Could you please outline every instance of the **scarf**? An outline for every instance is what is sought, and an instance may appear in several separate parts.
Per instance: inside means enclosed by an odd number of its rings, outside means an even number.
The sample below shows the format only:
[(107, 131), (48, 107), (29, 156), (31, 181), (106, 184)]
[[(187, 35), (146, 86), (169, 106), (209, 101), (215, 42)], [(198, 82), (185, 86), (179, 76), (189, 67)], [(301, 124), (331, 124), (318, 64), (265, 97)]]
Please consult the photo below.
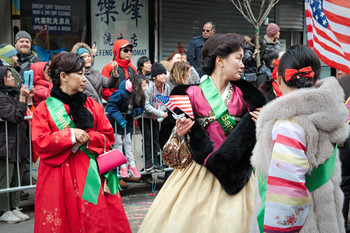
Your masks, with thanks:
[(63, 92), (62, 92), (61, 88), (54, 86), (51, 92), (51, 96), (57, 98), (70, 107), (70, 113), (73, 119), (72, 119), (76, 126), (76, 128), (79, 128), (84, 130), (88, 128), (91, 129), (94, 127), (94, 118), (90, 111), (84, 106), (87, 99), (86, 95), (80, 92), (73, 95), (69, 95)]

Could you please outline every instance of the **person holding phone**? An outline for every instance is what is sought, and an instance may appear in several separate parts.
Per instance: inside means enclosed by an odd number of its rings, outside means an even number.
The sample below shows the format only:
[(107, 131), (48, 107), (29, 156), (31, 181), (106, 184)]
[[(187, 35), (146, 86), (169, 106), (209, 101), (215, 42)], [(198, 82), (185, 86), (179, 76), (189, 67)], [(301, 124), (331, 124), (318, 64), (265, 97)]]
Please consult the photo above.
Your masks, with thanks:
[(136, 67), (132, 64), (131, 60), (133, 49), (133, 44), (128, 41), (124, 39), (119, 39), (114, 42), (113, 53), (113, 58), (112, 62), (105, 66), (102, 70), (102, 75), (109, 77), (112, 71), (114, 63), (118, 65), (117, 74), (118, 80), (113, 88), (103, 88), (102, 95), (104, 99), (108, 101), (109, 98), (115, 90), (117, 90), (121, 82), (130, 77), (138, 74)]
[[(12, 74), (11, 70), (7, 67), (2, 66), (0, 69), (0, 103), (1, 109), (0, 114), (0, 118), (8, 122), (6, 125), (4, 121), (0, 122), (0, 189), (4, 189), (7, 187), (6, 174), (9, 174), (9, 187), (17, 187), (21, 184), (25, 165), (28, 158), (29, 152), (27, 125), (24, 119), (27, 109), (27, 102), (30, 102), (35, 93), (35, 89), (28, 90), (27, 86), (22, 86), (19, 93), (15, 87), (15, 79)], [(4, 193), (0, 193), (0, 221), (8, 223), (15, 223), (27, 220), (31, 217), (22, 213), (18, 207), (20, 198), (20, 191), (16, 192)], [(7, 171), (6, 157), (8, 152), (8, 169)], [(7, 136), (8, 144), (7, 146), (5, 140)], [(7, 126), (7, 135), (4, 134)], [(20, 151), (16, 151), (18, 147)], [(19, 179), (17, 176), (19, 174)]]

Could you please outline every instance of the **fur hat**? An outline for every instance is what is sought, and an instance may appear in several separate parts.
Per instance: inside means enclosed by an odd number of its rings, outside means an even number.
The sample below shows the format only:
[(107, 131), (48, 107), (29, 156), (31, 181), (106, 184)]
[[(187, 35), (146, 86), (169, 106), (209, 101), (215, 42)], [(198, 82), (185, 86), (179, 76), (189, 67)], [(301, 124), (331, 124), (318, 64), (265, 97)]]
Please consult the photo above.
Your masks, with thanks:
[(32, 43), (32, 39), (30, 35), (30, 34), (25, 31), (19, 31), (15, 36), (15, 44), (16, 44), (18, 40), (22, 38), (26, 38), (30, 40)]
[(153, 64), (151, 70), (151, 76), (152, 78), (155, 77), (160, 74), (166, 74), (166, 72), (167, 72), (165, 68), (161, 63), (157, 62)]
[(280, 29), (278, 25), (274, 23), (269, 23), (266, 29), (266, 33), (268, 37), (272, 37), (277, 33), (281, 30)]

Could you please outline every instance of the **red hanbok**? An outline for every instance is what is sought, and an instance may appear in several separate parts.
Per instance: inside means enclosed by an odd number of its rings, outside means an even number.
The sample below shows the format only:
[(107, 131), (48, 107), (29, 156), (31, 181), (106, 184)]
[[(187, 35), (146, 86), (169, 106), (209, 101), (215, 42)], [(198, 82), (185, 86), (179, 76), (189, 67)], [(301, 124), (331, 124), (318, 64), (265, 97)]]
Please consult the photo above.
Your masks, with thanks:
[[(72, 152), (72, 146), (71, 129), (67, 128), (59, 131), (48, 111), (47, 106), (45, 101), (39, 104), (34, 113), (32, 123), (32, 138), (34, 147), (40, 157), (40, 161), (35, 200), (35, 232), (75, 232), (104, 232), (131, 232), (131, 230), (126, 216), (119, 192), (114, 195), (105, 195), (103, 189), (103, 180), (101, 177), (101, 185), (97, 205), (93, 204), (82, 199), (86, 176), (89, 166), (90, 158), (80, 150), (75, 153)], [(92, 130), (88, 129), (87, 132), (90, 138), (88, 146), (90, 150), (99, 154), (103, 153), (104, 139), (101, 133), (105, 135), (111, 145), (114, 141), (114, 136), (112, 126), (105, 115), (103, 107), (88, 97), (85, 106), (93, 115), (94, 119), (94, 127)], [(68, 114), (70, 113), (69, 105), (63, 104)]]

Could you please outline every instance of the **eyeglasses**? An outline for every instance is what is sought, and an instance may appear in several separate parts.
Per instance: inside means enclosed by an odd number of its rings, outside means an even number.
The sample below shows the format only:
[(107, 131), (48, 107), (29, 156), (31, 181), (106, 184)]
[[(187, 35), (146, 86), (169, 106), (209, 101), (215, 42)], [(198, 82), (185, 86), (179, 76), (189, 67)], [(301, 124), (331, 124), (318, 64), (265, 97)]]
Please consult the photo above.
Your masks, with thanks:
[(206, 32), (210, 32), (212, 30), (206, 30), (204, 29), (201, 31)]
[(122, 51), (125, 53), (129, 53), (128, 52), (132, 53), (134, 51), (131, 49), (124, 48)]

